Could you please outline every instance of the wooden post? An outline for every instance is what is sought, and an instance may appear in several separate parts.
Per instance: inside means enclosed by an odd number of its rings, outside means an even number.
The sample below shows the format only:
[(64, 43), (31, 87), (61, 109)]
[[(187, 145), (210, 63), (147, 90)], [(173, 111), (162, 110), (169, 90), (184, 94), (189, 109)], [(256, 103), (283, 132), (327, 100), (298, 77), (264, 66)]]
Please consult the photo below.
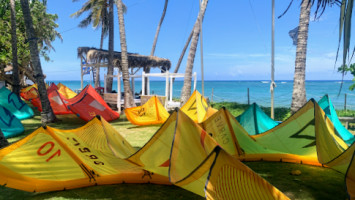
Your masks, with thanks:
[(345, 92), (344, 105), (344, 110), (346, 111), (347, 110), (346, 106), (347, 102), (347, 94)]
[(81, 65), (80, 63), (81, 69), (81, 91), (83, 88), (83, 59), (81, 55)]
[(166, 78), (165, 93), (165, 98), (166, 98), (164, 106), (166, 109), (168, 100), (169, 88), (169, 71), (166, 71), (165, 76), (166, 74)]
[(194, 77), (194, 92), (196, 90), (197, 82), (197, 74), (195, 71), (193, 75)]
[(118, 67), (117, 82), (117, 108), (119, 113), (121, 113), (121, 80), (120, 82), (121, 78), (120, 71)]
[(173, 78), (175, 77), (171, 76), (170, 79), (170, 94), (169, 99), (170, 97), (170, 103), (172, 101), (173, 91)]
[(145, 95), (145, 73), (143, 69), (142, 76), (142, 95)]
[[(201, 83), (202, 95), (204, 98), (204, 72), (203, 55), (203, 36), (202, 32), (203, 34), (202, 27), (202, 18), (199, 22), (200, 26), (200, 37), (199, 35), (200, 43), (200, 49), (201, 65)], [(199, 3), (201, 9), (201, 5), (203, 0), (199, 1)]]
[(134, 100), (135, 98), (135, 81), (134, 83), (135, 79), (134, 81), (135, 78), (134, 77), (133, 68), (131, 68), (131, 72), (132, 76), (131, 79), (132, 91), (133, 95), (132, 93), (133, 97)]
[(211, 101), (212, 104), (213, 102), (213, 90), (215, 89), (212, 88)]
[(271, 95), (271, 118), (274, 119), (274, 89), (275, 85), (274, 80), (274, 48), (274, 39), (275, 21), (274, 17), (275, 9), (275, 0), (272, 0), (272, 31), (271, 52), (272, 50), (271, 55), (271, 85), (270, 89)]
[(107, 84), (107, 80), (105, 79), (107, 79), (107, 75), (105, 73), (104, 76), (104, 93), (107, 93), (107, 89), (106, 88)]
[(247, 88), (247, 93), (248, 105), (250, 105), (250, 101), (249, 88)]
[(150, 95), (150, 78), (151, 77), (147, 76), (147, 84), (146, 82), (147, 86), (147, 95)]

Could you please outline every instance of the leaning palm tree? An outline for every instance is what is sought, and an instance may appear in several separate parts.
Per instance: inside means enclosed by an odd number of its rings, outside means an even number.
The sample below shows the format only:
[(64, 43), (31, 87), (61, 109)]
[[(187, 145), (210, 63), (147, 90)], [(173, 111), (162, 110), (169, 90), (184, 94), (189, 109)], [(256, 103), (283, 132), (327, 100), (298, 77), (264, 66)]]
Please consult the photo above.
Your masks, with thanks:
[(208, 0), (204, 0), (201, 4), (201, 6), (198, 17), (195, 23), (193, 30), (193, 35), (191, 41), (188, 59), (187, 61), (187, 65), (185, 70), (184, 83), (181, 94), (181, 105), (185, 104), (190, 96), (191, 92), (191, 88), (192, 72), (195, 56), (200, 32), (200, 27), (201, 29), (200, 23), (202, 23), (207, 6), (208, 2)]
[[(295, 112), (303, 106), (307, 101), (306, 97), (305, 80), (306, 58), (307, 51), (308, 29), (309, 29), (310, 13), (311, 6), (315, 4), (315, 0), (302, 0), (301, 7), (299, 22), (299, 26), (297, 39), (297, 43), (295, 65), (295, 69), (293, 86), (293, 90), (291, 108), (291, 112)], [(337, 0), (317, 0), (317, 8), (315, 14), (316, 18), (321, 16), (325, 10), (326, 6), (331, 5), (337, 2)], [(318, 11), (321, 11), (319, 15), (318, 16)]]
[[(165, 17), (166, 12), (168, 3), (168, 0), (165, 0), (165, 2), (163, 12), (157, 28), (153, 43), (153, 45), (151, 51), (150, 56), (154, 56), (155, 51), (158, 38), (159, 32), (160, 34), (160, 29)], [(150, 68), (148, 67), (144, 69), (145, 73), (150, 73)], [(145, 94), (147, 94), (147, 88), (147, 84), (145, 84), (146, 88), (143, 89), (146, 91)], [(143, 81), (147, 82), (147, 78), (146, 77)]]
[(133, 97), (132, 92), (130, 87), (129, 76), (128, 63), (127, 48), (125, 31), (125, 27), (123, 11), (123, 4), (121, 0), (117, 0), (116, 3), (118, 15), (119, 27), (120, 38), (121, 52), (121, 58), (122, 76), (124, 87), (124, 106), (125, 108), (129, 108), (135, 106)]
[(12, 90), (15, 94), (19, 95), (20, 91), (20, 83), (18, 66), (17, 49), (17, 44), (16, 25), (16, 17), (15, 0), (10, 0), (11, 20), (11, 33), (12, 53), (12, 61), (13, 71), (12, 73), (13, 83), (12, 87), (13, 86)]
[(42, 108), (41, 117), (41, 121), (44, 125), (48, 123), (53, 122), (56, 120), (56, 116), (54, 114), (49, 101), (47, 94), (46, 85), (45, 87), (44, 77), (39, 56), (37, 40), (33, 26), (33, 24), (29, 6), (28, 0), (20, 0), (23, 14), (25, 23), (25, 27), (27, 36), (28, 39), (29, 37), (29, 46), (30, 50), (31, 60), (34, 70), (34, 76), (38, 85), (38, 89), (39, 95), (41, 102)]

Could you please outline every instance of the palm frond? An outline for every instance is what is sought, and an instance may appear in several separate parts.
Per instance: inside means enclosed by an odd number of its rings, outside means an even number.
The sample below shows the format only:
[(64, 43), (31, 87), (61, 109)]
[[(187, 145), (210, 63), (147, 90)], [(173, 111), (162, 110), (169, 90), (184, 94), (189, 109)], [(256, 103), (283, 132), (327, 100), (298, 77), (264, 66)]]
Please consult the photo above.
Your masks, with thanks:
[(83, 20), (80, 22), (78, 26), (81, 28), (85, 28), (89, 26), (92, 22), (92, 13), (90, 12), (88, 16)]
[(335, 68), (337, 61), (339, 53), (340, 46), (342, 37), (342, 34), (344, 22), (345, 12), (347, 1), (348, 0), (342, 0), (341, 5), (340, 15), (339, 20), (339, 38), (337, 51), (336, 56), (334, 67)]
[(91, 10), (94, 5), (92, 1), (87, 1), (80, 10), (70, 15), (70, 17), (74, 17), (78, 18), (79, 17), (84, 13)]

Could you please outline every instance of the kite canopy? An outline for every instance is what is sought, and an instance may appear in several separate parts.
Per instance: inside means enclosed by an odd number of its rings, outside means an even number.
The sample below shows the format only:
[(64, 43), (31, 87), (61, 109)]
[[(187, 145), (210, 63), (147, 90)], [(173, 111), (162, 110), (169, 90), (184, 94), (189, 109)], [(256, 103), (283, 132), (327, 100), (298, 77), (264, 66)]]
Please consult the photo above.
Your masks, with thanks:
[(238, 121), (249, 134), (250, 135), (256, 135), (267, 131), (278, 125), (279, 123), (270, 118), (269, 116), (265, 114), (259, 106), (255, 103), (254, 102), (251, 106), (235, 119), (239, 120)]
[(333, 105), (331, 101), (328, 96), (329, 95), (326, 95), (321, 98), (318, 103), (319, 105), (324, 111), (327, 116), (332, 122), (336, 130), (336, 134), (337, 134), (342, 137), (345, 142), (350, 145), (355, 141), (355, 136), (348, 131), (341, 123), (337, 115)]
[(31, 88), (27, 89), (29, 90), (23, 91), (21, 89), (20, 96), (27, 101), (31, 101), (29, 100), (34, 99), (38, 97), (38, 90), (34, 87), (28, 86)]
[(97, 115), (99, 115), (105, 119), (107, 121), (111, 121), (119, 118), (120, 114), (116, 112), (111, 109), (100, 95), (96, 91), (91, 85), (87, 85), (80, 93), (73, 98), (71, 99), (67, 99), (64, 101), (65, 103), (71, 111), (82, 119), (86, 121), (90, 120)]
[(354, 162), (355, 152), (352, 157), (351, 162), (346, 174), (346, 183), (347, 191), (349, 195), (350, 199), (355, 199), (355, 160)]
[(34, 112), (33, 111), (20, 97), (13, 93), (5, 87), (2, 87), (0, 90), (0, 105), (6, 108), (19, 119), (21, 120), (30, 118), (34, 116)]
[(343, 173), (345, 172), (350, 162), (350, 158), (355, 148), (355, 144), (348, 148), (344, 141), (335, 134), (334, 127), (330, 119), (326, 117), (323, 111), (313, 99), (303, 107), (286, 121), (270, 130), (262, 134), (250, 136), (228, 111), (222, 109), (201, 124), (205, 131), (215, 139), (220, 146), (230, 154), (236, 156), (241, 160), (250, 161), (264, 160), (265, 161), (277, 161), (299, 163), (314, 165), (325, 165)]
[(257, 199), (257, 197), (264, 199), (288, 199), (285, 195), (278, 190), (235, 158), (228, 154), (218, 146), (217, 142), (198, 125), (189, 118), (185, 113), (180, 110), (171, 114), (169, 118), (145, 145), (128, 159), (131, 162), (141, 166), (146, 170), (168, 177), (173, 184), (195, 193), (208, 199)]
[[(71, 90), (71, 89), (60, 83), (57, 85), (56, 85), (53, 83), (49, 86), (46, 85), (48, 94), (54, 90), (57, 90), (64, 98), (69, 99), (75, 97), (77, 94)], [(38, 85), (34, 84), (32, 85), (22, 89), (21, 90), (20, 96), (26, 100), (29, 101), (39, 97), (37, 86)]]
[[(47, 89), (47, 91), (49, 100), (54, 113), (55, 115), (75, 114), (79, 117), (86, 121), (90, 120), (97, 115), (101, 116), (107, 121), (111, 121), (119, 118), (119, 114), (111, 109), (102, 98), (95, 90), (91, 85), (86, 86), (79, 94), (69, 99), (65, 96), (72, 96), (71, 90), (63, 85), (59, 88), (53, 84)], [(31, 100), (31, 103), (41, 111), (42, 111), (41, 101), (39, 97)], [(61, 89), (62, 93), (59, 93)], [(64, 90), (67, 93), (63, 93)]]
[(23, 133), (24, 129), (24, 128), (20, 120), (13, 115), (9, 110), (2, 106), (0, 106), (0, 128), (5, 138), (13, 137)]
[(132, 124), (139, 125), (147, 125), (162, 124), (168, 119), (169, 115), (169, 114), (156, 96), (152, 96), (144, 105), (136, 107), (128, 108), (124, 109), (127, 118)]
[(206, 99), (196, 90), (195, 90), (188, 100), (181, 108), (181, 110), (191, 118), (194, 122), (199, 123), (203, 122), (205, 120), (210, 116), (214, 114), (217, 110), (212, 108), (208, 106)]
[(65, 98), (70, 99), (76, 96), (78, 94), (76, 93), (66, 86), (61, 83), (59, 83), (58, 85), (57, 83), (58, 91), (59, 93), (65, 97)]
[[(50, 104), (55, 115), (63, 115), (68, 114), (72, 114), (74, 113), (70, 110), (68, 108), (65, 103), (66, 101), (65, 97), (60, 94), (57, 89), (51, 89), (53, 90), (48, 89), (47, 91)], [(41, 102), (39, 97), (36, 98), (31, 100), (31, 102), (41, 113), (42, 109)]]
[[(13, 188), (31, 192), (40, 192), (69, 189), (96, 185), (126, 183), (168, 183), (167, 179), (158, 175), (150, 174), (146, 176), (146, 172), (139, 167), (115, 156), (116, 155), (127, 157), (135, 152), (131, 145), (103, 119), (95, 118), (84, 126), (80, 128), (72, 130), (61, 130), (49, 127), (45, 128), (40, 128), (25, 138), (11, 145), (0, 150), (0, 184)], [(114, 151), (110, 148), (113, 146)]]

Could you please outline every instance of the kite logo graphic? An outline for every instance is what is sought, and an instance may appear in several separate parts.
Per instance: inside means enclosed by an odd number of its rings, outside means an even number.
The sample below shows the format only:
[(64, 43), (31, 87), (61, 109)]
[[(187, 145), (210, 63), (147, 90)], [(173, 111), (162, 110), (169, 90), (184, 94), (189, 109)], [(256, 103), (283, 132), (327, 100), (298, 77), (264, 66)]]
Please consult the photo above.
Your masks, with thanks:
[(0, 119), (6, 126), (11, 127), (12, 122), (15, 116), (13, 115), (12, 114), (12, 113), (5, 108), (3, 106), (3, 111), (5, 112), (4, 116), (3, 114), (0, 115)]
[(138, 110), (138, 114), (141, 118), (141, 116), (145, 116), (146, 113), (144, 108), (140, 108), (142, 109)]
[[(196, 110), (194, 114), (197, 114), (197, 100), (195, 100), (188, 109), (188, 111), (191, 111)], [(206, 111), (208, 110), (208, 106), (204, 100), (202, 95), (200, 100), (202, 107), (203, 105), (204, 110)]]
[(104, 111), (105, 109), (105, 107), (97, 101), (95, 100), (94, 100), (89, 104), (92, 108), (93, 107), (100, 111)]
[[(54, 142), (50, 141), (49, 141), (45, 143), (37, 150), (37, 155), (40, 156), (44, 156), (51, 152), (55, 146)], [(59, 148), (57, 151), (48, 158), (47, 157), (46, 162), (48, 162), (57, 155), (59, 157), (61, 155), (61, 151)], [(46, 146), (50, 145), (49, 146), (49, 147)], [(44, 149), (46, 150), (43, 150)]]
[(63, 105), (63, 103), (60, 97), (57, 95), (58, 96), (54, 96), (50, 99), (52, 100), (58, 104), (59, 105)]
[(314, 126), (315, 124), (315, 119), (313, 119), (309, 122), (299, 130), (299, 131), (289, 137), (291, 138), (302, 139), (306, 139), (310, 140), (310, 143), (302, 147), (302, 148), (306, 148), (311, 147), (316, 145), (316, 140), (315, 136), (307, 135), (301, 135), (301, 134), (304, 130), (310, 126)]
[(9, 104), (13, 104), (16, 109), (20, 110), (27, 104), (21, 100), (19, 96), (18, 96), (12, 92), (8, 95), (8, 102)]
[(188, 109), (188, 111), (191, 111), (196, 110), (194, 114), (197, 114), (197, 108), (195, 104), (196, 104), (196, 101), (194, 101)]

